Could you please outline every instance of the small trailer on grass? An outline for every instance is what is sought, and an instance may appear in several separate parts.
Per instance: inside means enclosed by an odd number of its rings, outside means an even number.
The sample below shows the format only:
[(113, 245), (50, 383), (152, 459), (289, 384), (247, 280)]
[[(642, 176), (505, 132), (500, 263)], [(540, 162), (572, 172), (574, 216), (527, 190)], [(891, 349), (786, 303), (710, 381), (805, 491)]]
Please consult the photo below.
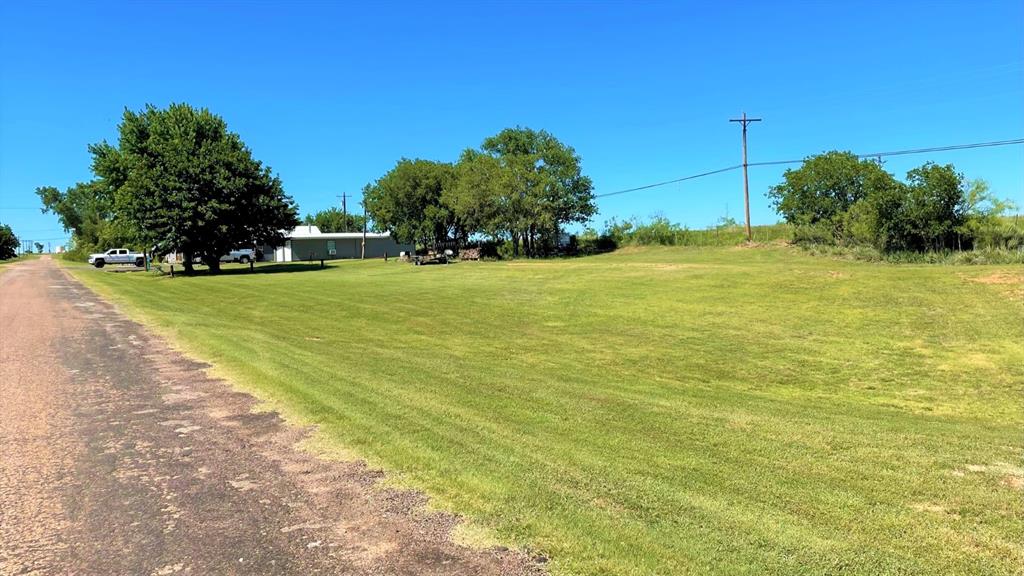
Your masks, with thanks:
[(444, 250), (443, 252), (438, 254), (430, 252), (426, 255), (410, 255), (408, 260), (417, 266), (423, 265), (442, 264), (448, 264), (452, 258), (454, 254), (452, 250)]

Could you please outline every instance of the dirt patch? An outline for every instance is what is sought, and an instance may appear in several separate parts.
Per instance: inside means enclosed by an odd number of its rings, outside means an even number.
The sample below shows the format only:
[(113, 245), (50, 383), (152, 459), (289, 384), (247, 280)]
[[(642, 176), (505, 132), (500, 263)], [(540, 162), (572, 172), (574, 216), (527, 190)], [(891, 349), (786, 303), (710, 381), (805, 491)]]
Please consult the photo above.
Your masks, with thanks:
[(994, 286), (1013, 300), (1024, 303), (1024, 271), (1000, 271), (986, 276), (967, 278), (971, 282)]
[(955, 518), (959, 518), (958, 514), (949, 511), (948, 509), (941, 505), (929, 502), (914, 503), (909, 507), (918, 512), (928, 513), (937, 515), (948, 516)]
[(1020, 285), (1024, 286), (1024, 272), (998, 272), (987, 276), (972, 278), (971, 281), (984, 284), (1007, 285)]
[(1001, 484), (1015, 490), (1019, 491), (1024, 490), (1024, 477), (1020, 476), (1011, 475), (1007, 475), (1001, 480)]
[(738, 250), (753, 249), (760, 249), (784, 247), (788, 247), (792, 245), (792, 242), (784, 239), (778, 239), (766, 242), (759, 242), (755, 241), (749, 242), (743, 242), (732, 247), (732, 249)]
[(930, 503), (916, 503), (911, 505), (911, 508), (917, 511), (924, 512), (941, 513), (945, 513), (945, 508), (939, 505)]

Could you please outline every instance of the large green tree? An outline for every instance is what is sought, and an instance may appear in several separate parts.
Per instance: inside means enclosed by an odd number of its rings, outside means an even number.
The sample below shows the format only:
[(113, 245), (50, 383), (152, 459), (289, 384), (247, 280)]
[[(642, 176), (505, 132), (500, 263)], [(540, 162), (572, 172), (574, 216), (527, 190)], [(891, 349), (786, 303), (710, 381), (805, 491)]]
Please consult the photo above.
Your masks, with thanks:
[(497, 160), (504, 174), (501, 181), (507, 191), (501, 203), (504, 214), (504, 222), (516, 253), (521, 242), (528, 255), (535, 255), (547, 251), (555, 246), (562, 227), (567, 224), (587, 222), (596, 212), (591, 179), (582, 174), (580, 158), (572, 147), (566, 145), (544, 130), (536, 131), (529, 128), (518, 127), (506, 129), (484, 141), (480, 150)]
[(364, 187), (364, 201), (367, 214), (379, 229), (387, 230), (400, 242), (432, 246), (462, 238), (466, 235), (451, 210), (441, 202), (443, 190), (451, 184), (454, 178), (454, 167), (450, 164), (419, 159), (411, 160), (403, 158), (387, 173), (375, 182)]
[(10, 226), (5, 224), (0, 224), (0, 260), (5, 260), (13, 258), (17, 256), (17, 252), (19, 245), (19, 241)]
[(126, 109), (119, 127), (119, 139), (116, 147), (105, 142), (89, 146), (94, 158), (93, 171), (113, 190), (114, 208), (119, 218), (128, 225), (136, 240), (158, 254), (180, 252), (185, 255), (185, 266), (190, 269), (193, 256), (198, 257), (214, 271), (219, 270), (219, 257), (235, 247), (281, 243), (283, 232), (298, 224), (296, 206), (270, 168), (255, 159), (238, 134), (229, 131), (224, 120), (206, 109), (197, 109), (185, 104), (173, 104), (164, 110), (149, 106), (137, 113)]
[(941, 166), (933, 163), (927, 163), (908, 172), (907, 183), (874, 193), (863, 201), (864, 209), (874, 227), (873, 242), (879, 249), (886, 251), (923, 251), (959, 248), (962, 244), (961, 236), (970, 215), (968, 184), (962, 174), (958, 173), (952, 165)]
[(854, 204), (870, 195), (873, 191), (890, 189), (896, 186), (896, 180), (877, 163), (869, 160), (862, 160), (850, 152), (833, 151), (806, 159), (799, 168), (786, 170), (783, 176), (783, 182), (769, 189), (768, 195), (777, 211), (791, 224), (825, 226), (837, 239), (843, 236), (846, 213)]
[(510, 240), (516, 255), (522, 246), (529, 255), (548, 253), (557, 245), (559, 233), (566, 224), (587, 222), (596, 212), (591, 179), (581, 174), (581, 160), (574, 150), (546, 132), (517, 127), (505, 130), (485, 140), (480, 149), (466, 149), (456, 165), (432, 161), (403, 159), (390, 171), (364, 190), (368, 214), (378, 227), (391, 231), (399, 241), (430, 245), (453, 241), (463, 244), (475, 235)]
[(970, 248), (976, 244), (995, 246), (1000, 244), (999, 217), (1013, 206), (992, 196), (983, 181), (968, 182), (952, 165), (940, 165), (930, 162), (908, 171), (905, 182), (899, 181), (875, 162), (862, 160), (848, 152), (832, 152), (807, 159), (799, 169), (785, 171), (783, 182), (771, 188), (769, 194), (779, 212), (791, 223), (810, 226), (811, 233), (826, 228), (826, 235), (808, 234), (801, 238), (851, 244), (869, 244), (884, 252), (941, 250)]
[(464, 229), (470, 234), (479, 234), (497, 239), (511, 229), (507, 222), (509, 215), (508, 204), (510, 197), (509, 172), (504, 169), (499, 159), (474, 149), (466, 149), (455, 167), (455, 179), (443, 190), (441, 201), (459, 220)]
[(347, 213), (340, 209), (334, 207), (311, 214), (307, 214), (303, 220), (303, 224), (312, 225), (317, 226), (321, 231), (326, 233), (341, 232), (362, 232), (365, 222), (364, 215)]

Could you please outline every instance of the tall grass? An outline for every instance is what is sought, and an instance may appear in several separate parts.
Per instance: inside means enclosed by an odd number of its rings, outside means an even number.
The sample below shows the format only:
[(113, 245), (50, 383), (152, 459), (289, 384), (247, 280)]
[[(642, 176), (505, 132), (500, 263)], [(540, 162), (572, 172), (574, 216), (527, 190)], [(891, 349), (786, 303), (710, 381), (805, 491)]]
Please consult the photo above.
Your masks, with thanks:
[[(666, 218), (658, 216), (646, 221), (634, 218), (620, 222), (614, 219), (607, 222), (603, 231), (588, 230), (580, 238), (581, 246), (591, 247), (601, 241), (606, 249), (627, 246), (677, 246), (710, 247), (733, 246), (745, 242), (747, 238), (744, 227), (732, 220), (725, 220), (718, 225), (704, 229), (691, 229), (672, 222)], [(783, 223), (779, 224), (752, 226), (751, 241), (758, 243), (768, 243), (792, 240), (792, 226)], [(599, 252), (603, 250), (584, 249), (584, 252)]]

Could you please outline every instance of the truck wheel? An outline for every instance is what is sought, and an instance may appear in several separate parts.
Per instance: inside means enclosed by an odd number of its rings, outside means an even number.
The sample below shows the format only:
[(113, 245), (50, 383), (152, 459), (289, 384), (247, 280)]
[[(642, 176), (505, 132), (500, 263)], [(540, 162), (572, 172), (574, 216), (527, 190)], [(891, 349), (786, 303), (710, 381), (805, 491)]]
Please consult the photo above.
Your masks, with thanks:
[(135, 266), (138, 267), (144, 267), (145, 263), (144, 259), (142, 258), (136, 258), (135, 261)]
[(244, 265), (248, 264), (250, 262), (250, 258), (244, 255), (239, 258), (239, 262)]
[(97, 259), (93, 265), (97, 268), (103, 268), (106, 262), (102, 259)]

